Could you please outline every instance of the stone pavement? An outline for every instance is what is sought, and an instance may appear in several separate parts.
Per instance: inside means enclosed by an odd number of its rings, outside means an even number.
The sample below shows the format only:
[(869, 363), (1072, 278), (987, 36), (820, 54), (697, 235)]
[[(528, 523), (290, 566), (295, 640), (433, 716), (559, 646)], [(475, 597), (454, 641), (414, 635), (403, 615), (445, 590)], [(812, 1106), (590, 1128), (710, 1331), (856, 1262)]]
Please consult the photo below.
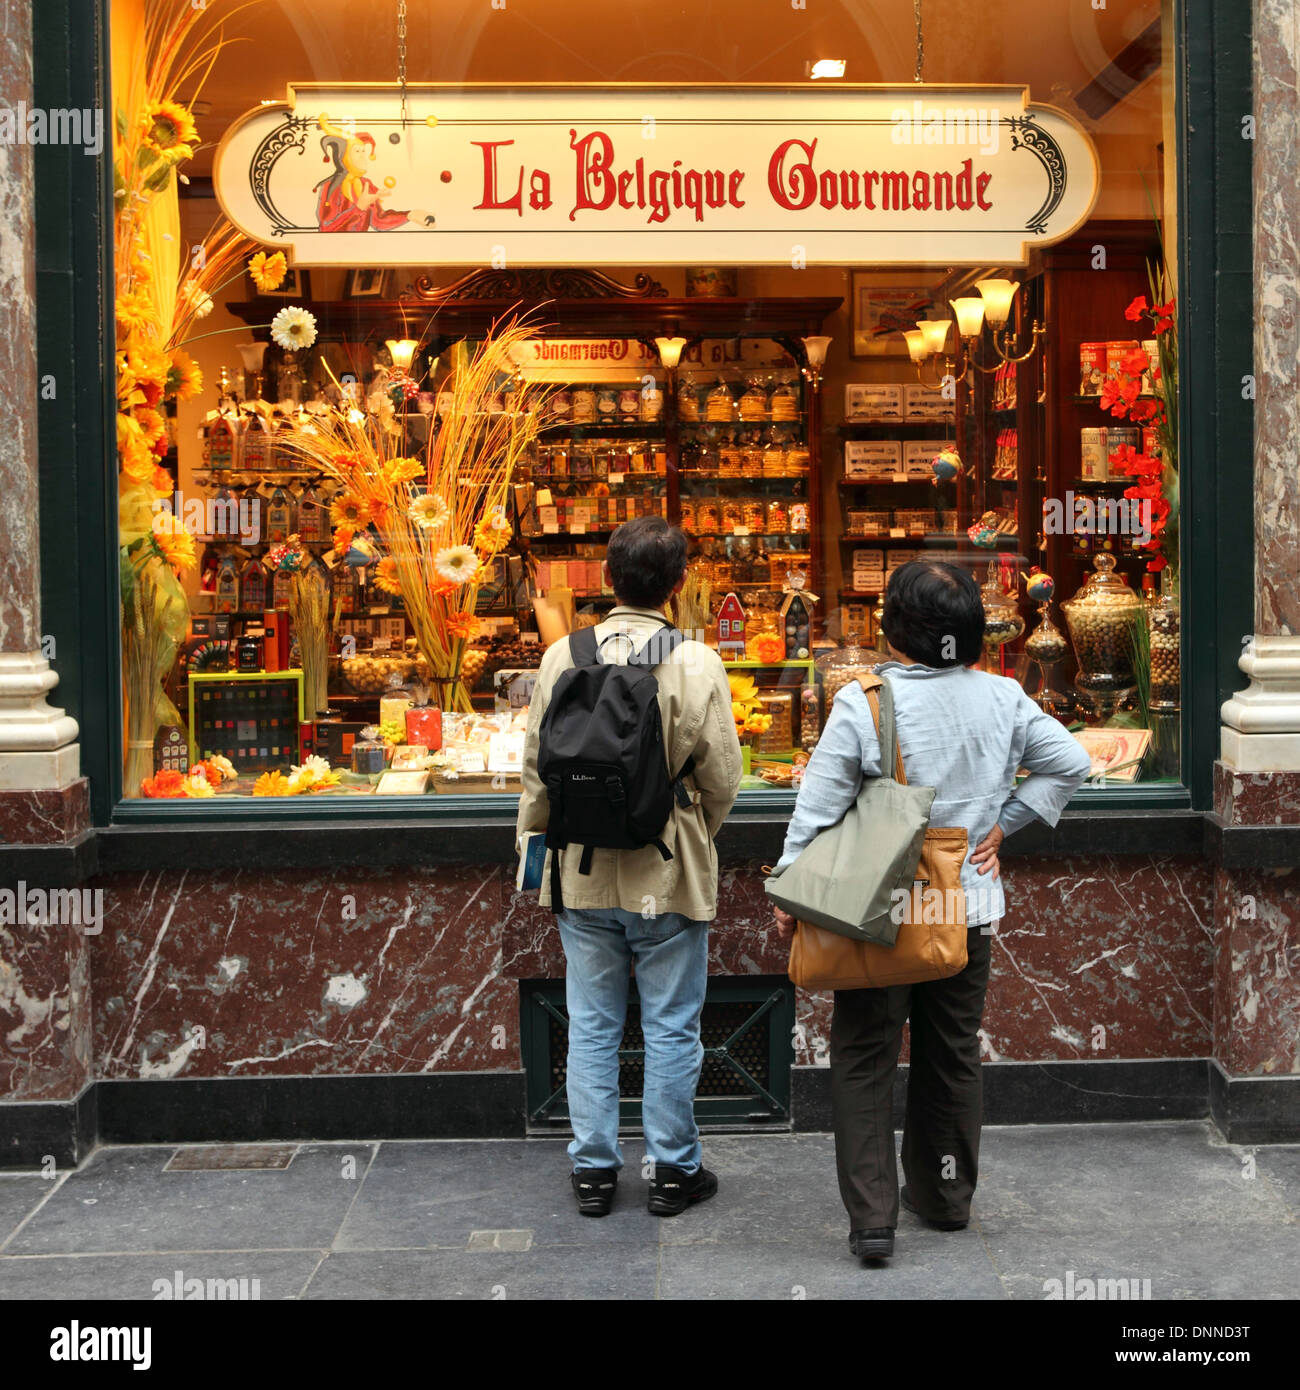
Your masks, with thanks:
[[(282, 1169), (202, 1171), (167, 1169), (176, 1146), (100, 1148), (77, 1170), (48, 1179), (32, 1174), (0, 1175), (0, 1299), (150, 1299), (181, 1281), (247, 1280), (244, 1292), (264, 1299), (473, 1298), (761, 1299), (828, 1298), (1043, 1300), (1050, 1279), (1077, 1291), (1085, 1279), (1149, 1280), (1152, 1299), (1292, 1299), (1300, 1262), (1300, 1146), (1245, 1148), (1225, 1144), (1207, 1123), (987, 1128), (974, 1219), (964, 1233), (938, 1234), (901, 1212), (894, 1260), (864, 1267), (848, 1251), (829, 1135), (787, 1134), (706, 1137), (706, 1162), (721, 1177), (718, 1197), (674, 1219), (647, 1214), (638, 1138), (623, 1141), (628, 1162), (612, 1216), (599, 1220), (578, 1218), (569, 1195), (562, 1139), (282, 1145)], [(276, 1146), (252, 1146), (247, 1151), (273, 1157)]]

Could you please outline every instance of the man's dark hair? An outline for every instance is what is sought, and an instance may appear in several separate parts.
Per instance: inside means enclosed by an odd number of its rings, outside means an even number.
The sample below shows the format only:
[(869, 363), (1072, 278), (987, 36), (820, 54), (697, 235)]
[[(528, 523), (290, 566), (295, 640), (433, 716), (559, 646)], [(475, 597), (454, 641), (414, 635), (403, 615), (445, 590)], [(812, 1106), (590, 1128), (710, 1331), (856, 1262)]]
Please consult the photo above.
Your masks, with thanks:
[(941, 669), (970, 665), (980, 657), (985, 618), (980, 590), (969, 571), (941, 561), (921, 559), (907, 563), (894, 572), (887, 586), (881, 625), (891, 645), (915, 662)]
[(611, 534), (606, 557), (615, 596), (620, 603), (642, 608), (660, 608), (665, 604), (686, 571), (687, 539), (681, 530), (670, 525), (660, 517), (638, 517), (621, 525)]

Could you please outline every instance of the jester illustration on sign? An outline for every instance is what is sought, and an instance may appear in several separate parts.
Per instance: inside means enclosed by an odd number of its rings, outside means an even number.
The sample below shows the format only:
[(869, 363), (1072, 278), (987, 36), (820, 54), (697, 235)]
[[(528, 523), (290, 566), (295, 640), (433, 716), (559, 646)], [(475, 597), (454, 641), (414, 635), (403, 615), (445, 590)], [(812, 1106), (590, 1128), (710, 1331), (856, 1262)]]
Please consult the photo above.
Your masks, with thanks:
[[(323, 134), (321, 141), (325, 163), (333, 162), (334, 172), (316, 186), (318, 227), (323, 232), (387, 231), (412, 223), (427, 227), (435, 226), (435, 216), (419, 210), (384, 209), (379, 189), (365, 174), (367, 162), (376, 158), (374, 137), (364, 131), (350, 134), (323, 113), (317, 119)], [(390, 193), (397, 183), (393, 177), (385, 177), (384, 189)]]

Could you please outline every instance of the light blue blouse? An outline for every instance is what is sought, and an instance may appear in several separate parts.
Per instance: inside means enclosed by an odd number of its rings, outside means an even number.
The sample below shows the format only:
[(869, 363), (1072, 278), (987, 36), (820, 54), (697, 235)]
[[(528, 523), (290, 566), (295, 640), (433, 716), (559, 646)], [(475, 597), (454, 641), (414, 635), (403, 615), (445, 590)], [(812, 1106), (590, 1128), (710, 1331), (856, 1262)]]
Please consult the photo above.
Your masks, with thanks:
[[(934, 827), (965, 826), (971, 851), (997, 823), (1008, 836), (1036, 818), (1054, 826), (1072, 794), (1090, 772), (1090, 760), (1078, 741), (1031, 700), (1015, 680), (963, 667), (944, 669), (886, 661), (875, 669), (891, 683), (898, 738), (909, 783), (936, 788), (930, 822)], [(839, 690), (820, 739), (808, 763), (776, 871), (787, 867), (820, 830), (837, 823), (858, 795), (864, 777), (880, 775), (880, 747), (867, 698), (856, 681)], [(978, 925), (1000, 920), (1005, 908), (1002, 881), (980, 875), (968, 858), (962, 867), (962, 885), (967, 894), (967, 924)], [(1023, 767), (1031, 774), (1016, 788), (1014, 774)]]

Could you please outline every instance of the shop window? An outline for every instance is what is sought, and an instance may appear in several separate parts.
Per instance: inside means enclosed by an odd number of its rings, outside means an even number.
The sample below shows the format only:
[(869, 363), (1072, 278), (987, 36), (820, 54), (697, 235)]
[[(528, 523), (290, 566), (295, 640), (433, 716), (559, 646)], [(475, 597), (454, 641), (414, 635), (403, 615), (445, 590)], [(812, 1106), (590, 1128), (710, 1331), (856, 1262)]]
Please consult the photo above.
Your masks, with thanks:
[[(841, 684), (885, 654), (879, 615), (889, 574), (912, 557), (936, 556), (969, 569), (985, 589), (985, 668), (1014, 678), (1086, 743), (1105, 784), (1177, 783), (1181, 772), (1176, 309), (1170, 75), (1159, 39), (1172, 14), (1156, 2), (1086, 16), (1066, 0), (972, 5), (924, 37), (925, 86), (912, 89), (913, 7), (885, 7), (865, 31), (850, 4), (781, 18), (782, 48), (739, 0), (711, 4), (661, 48), (655, 7), (562, 4), (524, 22), (514, 6), (493, 16), (493, 40), (452, 46), (413, 26), (398, 60), (396, 5), (357, 43), (353, 16), (272, 0), (249, 10), (120, 2), (112, 6), (117, 144), (117, 381), (124, 664), (123, 794), (126, 799), (208, 798), (225, 809), (258, 799), (517, 794), (524, 722), (541, 653), (571, 629), (601, 622), (614, 604), (600, 565), (611, 530), (637, 515), (663, 515), (689, 535), (689, 578), (671, 616), (722, 655), (731, 674), (750, 792), (791, 789)], [(893, 142), (898, 169), (839, 167), (792, 136), (785, 157), (730, 183), (728, 151), (700, 146), (701, 173), (660, 170), (653, 115), (618, 172), (577, 117), (565, 159), (585, 158), (586, 200), (642, 201), (635, 256), (619, 264), (577, 235), (562, 268), (534, 242), (515, 265), (508, 232), (475, 263), (436, 250), (456, 243), (454, 191), (473, 168), (486, 206), (511, 226), (560, 197), (557, 185), (508, 159), (511, 114), (534, 81), (687, 82), (789, 84), (731, 93), (728, 120), (776, 128), (782, 103), (827, 93), (779, 53), (842, 51), (846, 82), (892, 83), (922, 108)], [(1030, 102), (1061, 109), (1097, 158), (1095, 197), (1058, 239), (1045, 231), (1065, 189), (1042, 154), (1042, 224), (995, 256), (980, 218), (997, 210), (996, 144), (1036, 138), (1017, 116), (960, 107), (931, 142), (926, 93), (983, 84), (1023, 84)], [(256, 175), (278, 148), (268, 141), (241, 179), (281, 221), (259, 241), (229, 220), (218, 162), (238, 158), (241, 120), (267, 108), (282, 123), (303, 188), (291, 217)], [(480, 140), (473, 165), (419, 163), (402, 141), (431, 140), (439, 90), (414, 84), (416, 69), (442, 83), (499, 81), (496, 146)], [(712, 211), (737, 211), (761, 179), (781, 188), (782, 230), (768, 241), (708, 234)], [(893, 219), (885, 241), (868, 219), (839, 262), (817, 255), (818, 223), (863, 208)], [(198, 64), (160, 65), (144, 21), (165, 11)], [(309, 82), (336, 84), (331, 113), (309, 92), (280, 114), (276, 93)], [(900, 216), (947, 216), (935, 256)], [(335, 235), (348, 254), (296, 256), (300, 232)], [(420, 264), (390, 250), (403, 236), (430, 250)], [(346, 92), (390, 83), (356, 112)], [(690, 264), (673, 235), (699, 227)], [(469, 5), (443, 22), (477, 33)], [(719, 59), (714, 32), (727, 32), (735, 58)], [(256, 23), (257, 43), (222, 45)], [(1071, 187), (1094, 175), (1081, 157)]]

